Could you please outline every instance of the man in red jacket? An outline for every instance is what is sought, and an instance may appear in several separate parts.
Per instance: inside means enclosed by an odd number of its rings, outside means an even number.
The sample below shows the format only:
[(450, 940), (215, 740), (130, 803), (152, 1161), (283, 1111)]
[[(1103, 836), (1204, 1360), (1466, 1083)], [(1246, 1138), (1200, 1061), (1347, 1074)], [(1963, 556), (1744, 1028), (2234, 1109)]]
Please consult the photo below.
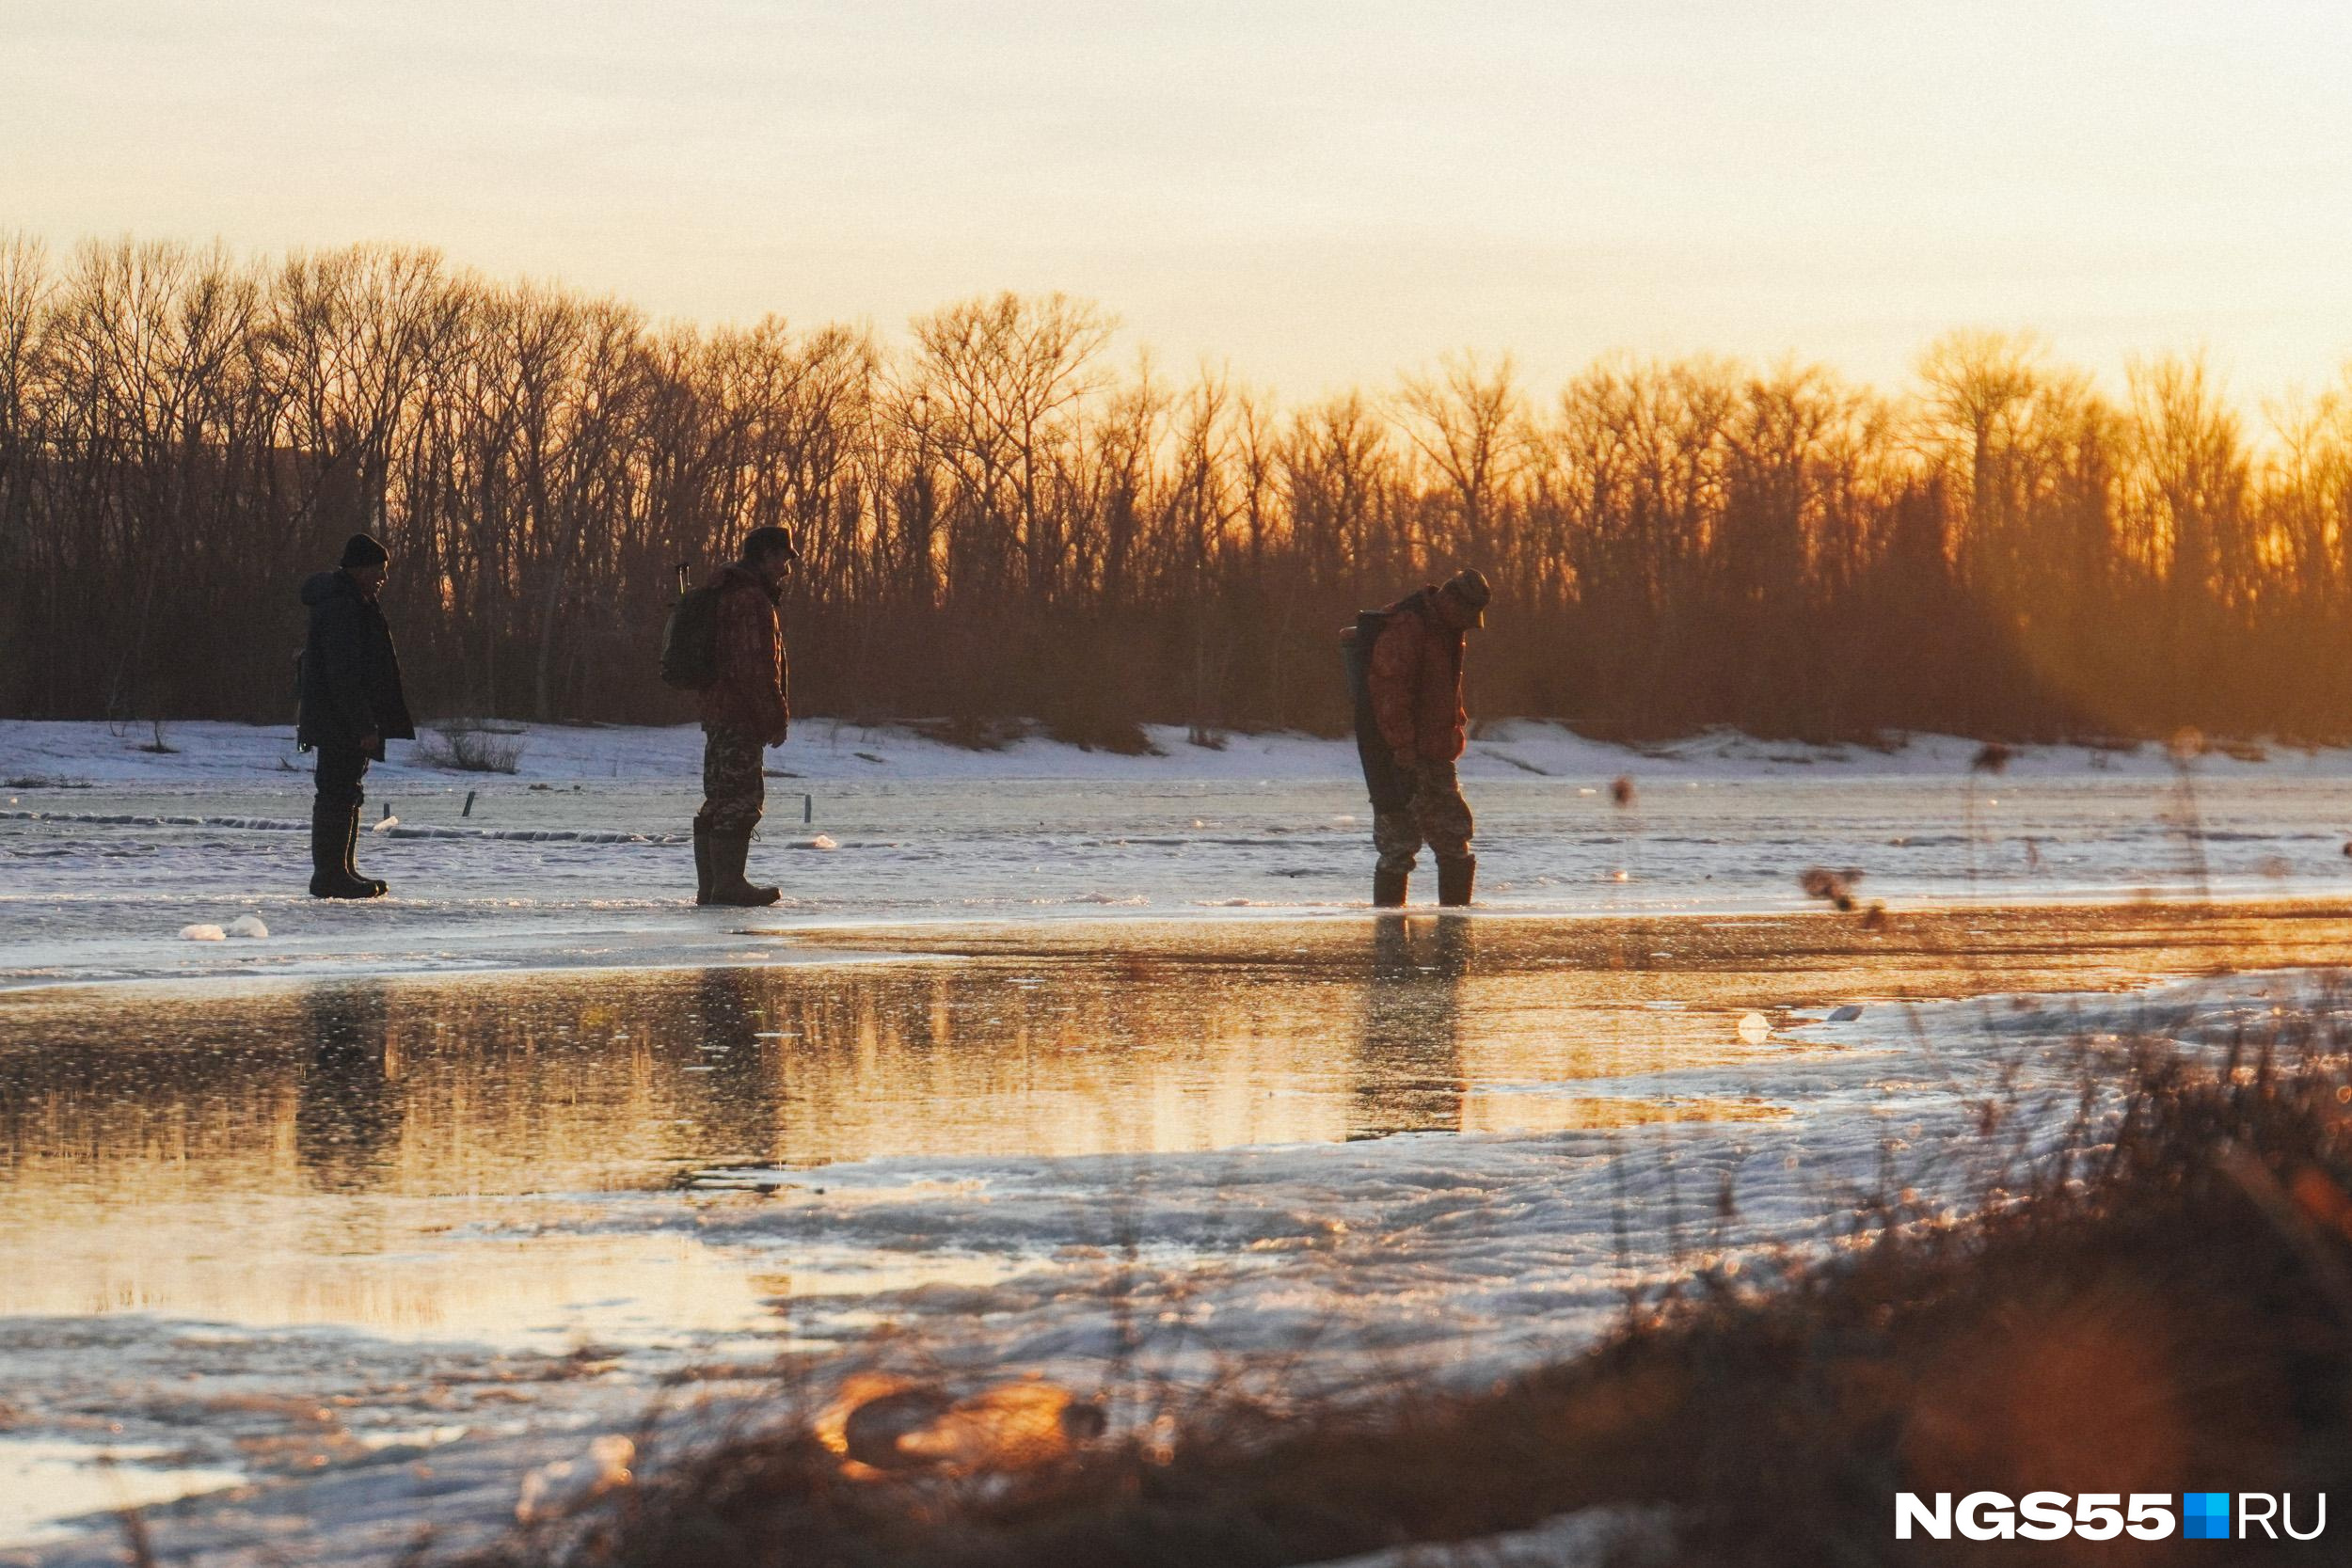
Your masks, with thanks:
[(781, 895), (776, 887), (752, 885), (744, 875), (750, 839), (764, 812), (763, 749), (786, 741), (789, 728), (788, 667), (777, 610), (781, 589), (799, 553), (789, 531), (778, 526), (754, 529), (744, 539), (739, 562), (724, 568), (712, 581), (721, 591), (717, 613), (716, 678), (700, 692), (701, 715), (705, 733), (704, 805), (693, 822), (699, 904), (755, 907), (773, 904)]
[(1456, 763), (1465, 749), (1466, 722), (1462, 693), (1465, 632), (1481, 626), (1492, 594), (1486, 577), (1467, 568), (1439, 587), (1426, 587), (1392, 605), (1369, 657), (1367, 682), (1380, 735), (1412, 790), (1409, 803), (1400, 809), (1375, 809), (1374, 839), (1378, 854), (1373, 900), (1376, 908), (1404, 905), (1411, 869), (1422, 843), (1428, 843), (1438, 865), (1440, 906), (1459, 906), (1471, 902), (1476, 861), (1469, 846), (1475, 823), (1459, 786)]

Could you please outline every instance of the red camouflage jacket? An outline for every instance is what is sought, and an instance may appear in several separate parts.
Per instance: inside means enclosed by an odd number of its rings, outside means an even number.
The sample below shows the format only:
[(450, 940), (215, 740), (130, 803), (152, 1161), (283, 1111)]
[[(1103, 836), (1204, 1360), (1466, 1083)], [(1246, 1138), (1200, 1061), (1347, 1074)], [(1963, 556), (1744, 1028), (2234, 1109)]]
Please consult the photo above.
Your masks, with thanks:
[(1420, 761), (1451, 762), (1465, 751), (1467, 716), (1463, 705), (1464, 634), (1442, 621), (1432, 602), (1438, 589), (1426, 587), (1389, 607), (1389, 619), (1373, 648), (1368, 672), (1371, 698), (1382, 737), (1394, 752)]
[(724, 724), (750, 730), (769, 745), (782, 744), (789, 732), (788, 666), (776, 607), (779, 594), (752, 570), (739, 563), (724, 567), (711, 581), (721, 588), (717, 634), (717, 679), (700, 692), (701, 718), (706, 724)]

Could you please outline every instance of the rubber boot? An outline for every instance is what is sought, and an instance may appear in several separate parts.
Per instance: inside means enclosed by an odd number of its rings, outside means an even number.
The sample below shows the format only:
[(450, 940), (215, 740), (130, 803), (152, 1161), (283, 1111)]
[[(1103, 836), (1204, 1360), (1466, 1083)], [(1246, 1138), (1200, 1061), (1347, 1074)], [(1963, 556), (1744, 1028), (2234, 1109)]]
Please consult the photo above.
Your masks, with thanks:
[(712, 885), (709, 902), (714, 904), (739, 907), (762, 907), (774, 904), (780, 897), (779, 888), (756, 886), (746, 880), (745, 869), (751, 836), (749, 832), (723, 832), (714, 830), (708, 833)]
[(355, 806), (350, 815), (342, 863), (342, 868), (347, 879), (372, 889), (372, 895), (380, 896), (388, 893), (388, 884), (383, 880), (364, 876), (358, 872), (355, 862), (357, 838), (360, 813), (359, 808)]
[(713, 875), (710, 829), (699, 816), (693, 822), (692, 840), (697, 883), (695, 902), (699, 907), (713, 904)]
[(1410, 872), (1394, 872), (1376, 868), (1374, 880), (1373, 905), (1376, 908), (1392, 908), (1404, 906), (1406, 902)]
[(363, 899), (379, 895), (374, 885), (353, 879), (342, 869), (351, 836), (356, 827), (358, 807), (335, 807), (314, 802), (311, 825), (311, 847), (314, 870), (310, 885), (310, 895), (323, 898)]
[(1476, 864), (1475, 857), (1465, 857), (1458, 860), (1438, 862), (1438, 904), (1443, 907), (1466, 907), (1471, 904)]

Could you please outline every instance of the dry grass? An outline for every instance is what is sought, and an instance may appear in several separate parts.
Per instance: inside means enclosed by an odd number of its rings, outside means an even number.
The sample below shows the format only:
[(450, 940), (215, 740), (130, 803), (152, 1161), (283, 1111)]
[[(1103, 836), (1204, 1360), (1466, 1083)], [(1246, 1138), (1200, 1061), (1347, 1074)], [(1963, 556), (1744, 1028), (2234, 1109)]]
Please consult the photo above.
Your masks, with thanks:
[(471, 721), (449, 721), (437, 725), (416, 742), (416, 755), (430, 766), (460, 771), (513, 775), (517, 772), (525, 742), (521, 733), (489, 728)]
[(1029, 727), (1021, 721), (962, 715), (945, 719), (908, 721), (906, 728), (924, 737), (969, 751), (987, 752), (1002, 751), (1026, 736)]

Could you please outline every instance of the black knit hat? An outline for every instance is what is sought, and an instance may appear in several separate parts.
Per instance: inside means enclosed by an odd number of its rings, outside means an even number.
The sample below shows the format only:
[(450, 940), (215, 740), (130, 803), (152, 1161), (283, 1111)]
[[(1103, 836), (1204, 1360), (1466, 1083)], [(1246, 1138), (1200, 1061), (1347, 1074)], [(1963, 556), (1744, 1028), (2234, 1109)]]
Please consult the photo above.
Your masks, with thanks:
[(751, 530), (742, 542), (740, 559), (746, 562), (756, 561), (765, 555), (780, 552), (792, 562), (801, 559), (801, 552), (790, 531), (782, 526), (766, 526)]
[(388, 562), (389, 553), (383, 545), (372, 536), (363, 531), (351, 536), (344, 546), (339, 563), (340, 567), (345, 569), (371, 566)]

